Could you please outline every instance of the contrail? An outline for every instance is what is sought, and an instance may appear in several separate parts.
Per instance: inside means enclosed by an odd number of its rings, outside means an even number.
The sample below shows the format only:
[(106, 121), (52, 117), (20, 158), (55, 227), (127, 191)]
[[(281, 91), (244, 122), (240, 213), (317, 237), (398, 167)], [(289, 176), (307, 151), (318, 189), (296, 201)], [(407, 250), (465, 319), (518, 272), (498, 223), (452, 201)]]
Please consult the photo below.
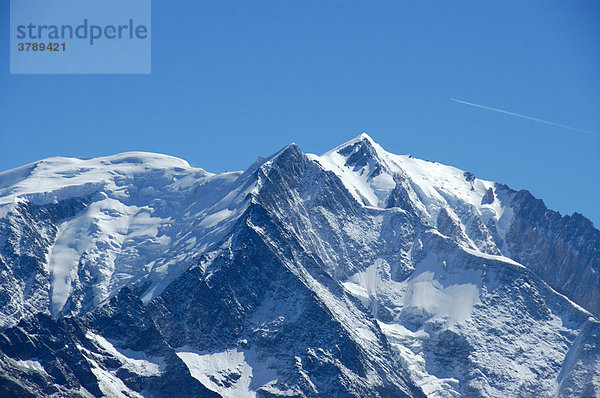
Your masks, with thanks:
[(534, 121), (554, 126), (571, 130), (592, 135), (599, 136), (600, 134), (596, 132), (577, 128), (571, 126), (565, 125), (550, 121), (537, 118), (504, 110), (492, 107), (477, 104), (453, 98), (452, 97), (452, 101), (472, 106), (483, 109), (494, 111), (501, 113)]

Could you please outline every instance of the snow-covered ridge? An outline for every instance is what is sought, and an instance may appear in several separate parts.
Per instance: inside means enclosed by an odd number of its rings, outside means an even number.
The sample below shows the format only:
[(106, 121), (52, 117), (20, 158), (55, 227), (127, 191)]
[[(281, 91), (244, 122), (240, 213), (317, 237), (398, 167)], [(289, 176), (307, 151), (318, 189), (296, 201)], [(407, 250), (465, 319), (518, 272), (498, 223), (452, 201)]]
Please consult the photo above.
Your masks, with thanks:
[[(47, 235), (54, 243), (48, 248), (44, 267), (50, 282), (49, 300), (51, 313), (58, 314), (65, 310), (76, 313), (99, 304), (123, 286), (151, 281), (142, 296), (145, 302), (159, 294), (165, 286), (188, 267), (198, 255), (219, 241), (248, 206), (249, 194), (259, 192), (262, 182), (260, 173), (267, 173), (276, 159), (294, 144), (265, 159), (260, 159), (244, 172), (214, 174), (190, 166), (186, 161), (172, 156), (141, 152), (131, 152), (88, 159), (56, 157), (43, 160), (0, 174), (0, 218), (19, 211), (21, 204), (46, 205), (75, 199), (84, 201), (85, 207), (76, 217), (62, 220)], [(468, 250), (508, 257), (505, 238), (513, 217), (510, 205), (514, 192), (453, 167), (387, 152), (366, 134), (361, 135), (320, 156), (307, 153), (306, 157), (323, 169), (333, 172), (362, 206), (383, 210), (393, 208), (413, 214), (436, 231), (455, 240)], [(83, 271), (95, 280), (92, 294), (80, 277)]]
[[(501, 215), (503, 209), (500, 203), (492, 200), (491, 203), (485, 203), (484, 198), (490, 189), (494, 190), (495, 182), (482, 180), (465, 171), (438, 163), (414, 158), (410, 155), (398, 155), (387, 152), (364, 133), (358, 137), (320, 156), (308, 155), (338, 175), (349, 189), (360, 197), (367, 199), (367, 205), (378, 207), (387, 207), (387, 199), (395, 187), (398, 177), (408, 177), (411, 183), (417, 188), (416, 192), (425, 206), (427, 213), (432, 214), (439, 210), (441, 204), (466, 203), (482, 209), (487, 208)], [(360, 154), (360, 150), (367, 153)]]
[[(597, 287), (593, 283), (596, 240), (582, 217), (564, 218), (552, 213), (525, 191), (517, 192), (458, 169), (387, 152), (364, 134), (322, 155), (306, 155), (293, 143), (266, 159), (260, 158), (244, 172), (211, 174), (172, 157), (143, 153), (130, 153), (95, 159), (52, 158), (0, 174), (0, 238), (4, 244), (0, 256), (0, 331), (23, 320), (0, 336), (0, 386), (4, 374), (13, 374), (40, 396), (51, 395), (57, 384), (55, 358), (64, 358), (64, 378), (79, 380), (92, 395), (167, 396), (195, 396), (420, 396), (533, 396), (540, 397), (573, 396), (600, 391), (597, 339), (600, 323), (589, 313), (572, 302), (572, 290), (560, 295), (542, 267), (589, 280), (592, 301)], [(25, 341), (53, 350), (33, 357)], [(63, 387), (65, 394), (83, 388), (75, 384)]]
[[(249, 177), (241, 178), (240, 172), (215, 174), (191, 166), (185, 161), (171, 156), (140, 152), (128, 152), (116, 155), (87, 159), (54, 157), (37, 162), (0, 174), (0, 217), (21, 217), (24, 209), (51, 209), (53, 205), (74, 207), (68, 203), (83, 203), (83, 208), (73, 217), (56, 216), (59, 220), (47, 230), (39, 230), (51, 242), (42, 265), (49, 281), (49, 311), (55, 315), (85, 311), (101, 303), (124, 286), (149, 281), (145, 299), (150, 300), (181, 272), (191, 265), (195, 257), (222, 236), (242, 213), (249, 193), (255, 187)], [(16, 317), (20, 311), (19, 295), (25, 294), (26, 287), (16, 285), (14, 293)], [(17, 224), (9, 228), (14, 239), (19, 239), (24, 233)]]
[[(29, 164), (15, 169), (0, 173), (0, 205), (9, 203), (17, 197), (26, 195), (43, 194), (53, 192), (57, 194), (52, 200), (59, 200), (64, 197), (59, 193), (67, 188), (95, 184), (109, 183), (117, 178), (129, 178), (142, 174), (150, 174), (154, 171), (169, 171), (174, 180), (185, 176), (194, 175), (201, 177), (211, 175), (203, 170), (190, 167), (187, 161), (172, 156), (142, 152), (127, 152), (110, 156), (83, 159), (81, 158), (53, 157)], [(74, 196), (83, 192), (72, 190), (62, 195)]]
[[(364, 133), (354, 139), (320, 156), (309, 154), (308, 156), (324, 168), (335, 173), (357, 200), (367, 206), (382, 208), (411, 206), (424, 222), (446, 233), (440, 223), (449, 224), (446, 229), (455, 230), (464, 246), (499, 255), (503, 246), (503, 239), (510, 224), (512, 215), (510, 207), (512, 193), (506, 190), (497, 189), (497, 183), (477, 178), (471, 173), (435, 162), (417, 159), (409, 155), (396, 155), (386, 151), (370, 137)], [(470, 230), (475, 219), (480, 225), (475, 235)]]

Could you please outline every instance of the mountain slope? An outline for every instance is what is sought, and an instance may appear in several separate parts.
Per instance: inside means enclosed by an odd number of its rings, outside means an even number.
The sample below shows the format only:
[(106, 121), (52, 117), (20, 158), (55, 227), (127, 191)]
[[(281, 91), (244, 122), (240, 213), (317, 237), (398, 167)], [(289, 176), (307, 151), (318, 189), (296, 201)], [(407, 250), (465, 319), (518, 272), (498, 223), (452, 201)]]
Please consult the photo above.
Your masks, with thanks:
[(121, 287), (134, 284), (146, 287), (144, 299), (149, 300), (192, 263), (195, 256), (226, 232), (232, 222), (244, 209), (244, 196), (253, 188), (240, 173), (211, 174), (199, 169), (190, 168), (185, 161), (161, 155), (138, 153), (129, 153), (109, 157), (85, 160), (54, 158), (0, 174), (0, 235), (4, 244), (0, 259), (1, 283), (7, 293), (0, 298), (4, 317), (0, 317), (0, 326), (13, 325), (21, 316), (43, 311), (56, 316), (83, 313), (92, 309), (117, 292)]
[[(3, 238), (0, 281), (5, 290), (0, 341), (0, 392), (23, 395), (194, 396), (408, 396), (578, 396), (598, 393), (600, 386), (597, 339), (599, 322), (588, 310), (596, 311), (598, 290), (596, 273), (598, 233), (583, 216), (559, 217), (523, 191), (475, 178), (471, 173), (434, 163), (388, 153), (364, 134), (322, 156), (306, 155), (293, 144), (251, 166), (245, 173), (210, 174), (173, 158), (153, 154), (133, 153), (86, 160), (52, 159), (0, 174), (0, 233)], [(172, 390), (173, 381), (189, 389)]]

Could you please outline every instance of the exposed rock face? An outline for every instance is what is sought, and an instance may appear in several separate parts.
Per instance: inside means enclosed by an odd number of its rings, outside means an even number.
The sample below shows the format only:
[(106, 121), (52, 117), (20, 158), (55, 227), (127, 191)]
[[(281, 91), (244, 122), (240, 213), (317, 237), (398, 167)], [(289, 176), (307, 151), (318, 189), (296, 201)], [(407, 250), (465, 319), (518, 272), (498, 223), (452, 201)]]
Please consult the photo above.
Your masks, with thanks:
[[(518, 192), (451, 167), (388, 153), (364, 134), (322, 156), (306, 155), (294, 144), (238, 173), (213, 175), (177, 159), (150, 154), (126, 154), (90, 160), (53, 159), (0, 175), (0, 232), (2, 239), (0, 283), (8, 292), (0, 298), (10, 305), (0, 307), (0, 395), (14, 396), (290, 397), (515, 396), (592, 396), (600, 393), (598, 332), (600, 324), (586, 309), (598, 312), (598, 231), (582, 216), (559, 217), (525, 191)], [(54, 182), (41, 188), (29, 182), (42, 179)]]
[(494, 202), (495, 198), (494, 192), (492, 187), (490, 187), (486, 192), (486, 193), (482, 199), (482, 200), (481, 204), (483, 205), (487, 204), (491, 204)]
[(547, 209), (542, 201), (533, 197), (528, 191), (518, 191), (510, 204), (514, 212), (514, 220), (507, 235), (508, 255), (537, 273), (553, 287), (596, 315), (600, 315), (600, 233), (588, 219), (577, 213), (570, 216), (562, 216), (557, 212)]
[(4, 217), (0, 219), (0, 314), (0, 329), (13, 324), (24, 316), (30, 315), (47, 309), (50, 301), (49, 280), (50, 275), (47, 266), (47, 258), (49, 251), (56, 239), (57, 227), (61, 220), (73, 217), (87, 206), (90, 198), (82, 197), (64, 200), (60, 202), (41, 205), (32, 204), (26, 201), (16, 203), (13, 209)]
[(191, 376), (183, 362), (162, 339), (160, 333), (148, 316), (140, 300), (127, 288), (123, 288), (109, 303), (80, 319), (64, 318), (56, 320), (42, 313), (20, 322), (18, 326), (7, 330), (0, 338), (0, 349), (5, 354), (2, 359), (3, 374), (0, 378), (0, 391), (7, 396), (46, 396), (54, 394), (61, 396), (118, 396), (126, 393), (130, 395), (219, 397)]

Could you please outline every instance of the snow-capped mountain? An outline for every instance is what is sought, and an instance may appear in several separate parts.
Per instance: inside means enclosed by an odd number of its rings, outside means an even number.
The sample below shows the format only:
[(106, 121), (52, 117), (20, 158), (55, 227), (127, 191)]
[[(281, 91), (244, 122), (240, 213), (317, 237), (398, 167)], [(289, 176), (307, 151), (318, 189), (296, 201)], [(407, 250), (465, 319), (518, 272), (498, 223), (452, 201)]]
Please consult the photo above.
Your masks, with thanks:
[(173, 157), (144, 153), (129, 153), (94, 159), (51, 158), (0, 174), (0, 396), (136, 396), (313, 397), (594, 396), (600, 394), (600, 322), (600, 233), (583, 215), (561, 216), (528, 193), (476, 178), (473, 174), (432, 162), (391, 154), (364, 134), (322, 155), (305, 154), (293, 143), (267, 159), (261, 159), (244, 172), (212, 174)]

